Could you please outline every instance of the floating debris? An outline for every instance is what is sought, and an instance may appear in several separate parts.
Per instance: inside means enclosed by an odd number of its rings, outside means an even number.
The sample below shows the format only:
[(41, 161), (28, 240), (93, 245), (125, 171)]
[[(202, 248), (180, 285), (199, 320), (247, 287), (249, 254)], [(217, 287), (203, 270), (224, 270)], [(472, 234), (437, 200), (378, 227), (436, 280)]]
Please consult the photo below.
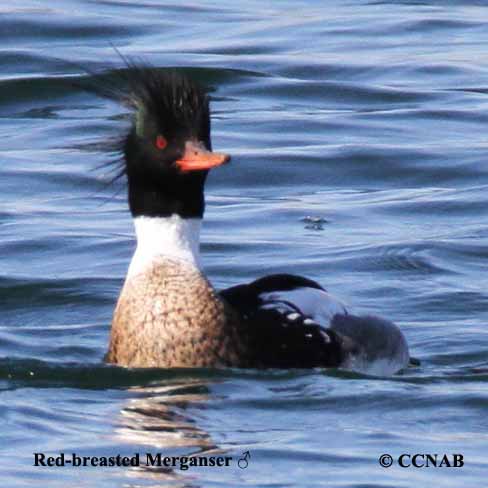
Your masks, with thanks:
[(326, 224), (330, 222), (324, 218), (320, 217), (312, 216), (307, 216), (301, 219), (301, 221), (305, 223), (306, 223), (305, 228), (305, 229), (316, 230), (323, 230), (323, 224)]

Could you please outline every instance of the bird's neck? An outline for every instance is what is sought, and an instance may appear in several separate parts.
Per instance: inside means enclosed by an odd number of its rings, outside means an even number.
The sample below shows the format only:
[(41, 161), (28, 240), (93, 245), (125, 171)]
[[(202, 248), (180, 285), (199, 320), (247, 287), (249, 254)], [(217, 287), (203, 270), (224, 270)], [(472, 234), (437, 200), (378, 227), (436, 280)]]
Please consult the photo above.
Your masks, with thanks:
[(176, 259), (186, 263), (193, 268), (200, 269), (200, 238), (201, 218), (183, 218), (176, 214), (166, 217), (156, 217), (138, 216), (134, 218), (134, 222), (137, 240), (137, 247), (129, 267), (128, 278), (132, 277), (148, 269), (156, 260), (167, 259)]

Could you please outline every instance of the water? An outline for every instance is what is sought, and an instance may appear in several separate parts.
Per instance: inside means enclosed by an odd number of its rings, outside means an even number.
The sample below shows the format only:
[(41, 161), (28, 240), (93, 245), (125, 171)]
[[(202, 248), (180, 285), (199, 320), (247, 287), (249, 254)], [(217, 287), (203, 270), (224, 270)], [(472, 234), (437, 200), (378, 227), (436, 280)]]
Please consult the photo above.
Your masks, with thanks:
[[(488, 177), (486, 128), (488, 120), (487, 5), (476, 1), (332, 2), (182, 2), (112, 0), (5, 1), (0, 5), (0, 135), (0, 311), (0, 412), (2, 424), (0, 475), (3, 486), (96, 487), (335, 486), (345, 487), (484, 486), (487, 469), (488, 290)], [(154, 66), (179, 66), (213, 89), (213, 147), (233, 155), (233, 163), (214, 172), (209, 179), (203, 250), (205, 268), (217, 287), (229, 286), (264, 274), (285, 270), (314, 278), (361, 313), (379, 313), (399, 323), (422, 366), (392, 378), (376, 378), (335, 371), (129, 371), (103, 366), (112, 311), (135, 244), (122, 185), (104, 189), (105, 172), (93, 169), (111, 158), (110, 144), (126, 127), (126, 109), (79, 89), (74, 81), (90, 79), (78, 66), (96, 71), (123, 66), (112, 45), (128, 56), (150, 61)], [(249, 467), (173, 469), (33, 467), (34, 452), (105, 456), (151, 452), (175, 456), (203, 451), (238, 457), (250, 451)], [(395, 461), (401, 453), (462, 453), (466, 464), (461, 468), (400, 468)], [(393, 455), (396, 465), (386, 470), (377, 461), (384, 452)]]

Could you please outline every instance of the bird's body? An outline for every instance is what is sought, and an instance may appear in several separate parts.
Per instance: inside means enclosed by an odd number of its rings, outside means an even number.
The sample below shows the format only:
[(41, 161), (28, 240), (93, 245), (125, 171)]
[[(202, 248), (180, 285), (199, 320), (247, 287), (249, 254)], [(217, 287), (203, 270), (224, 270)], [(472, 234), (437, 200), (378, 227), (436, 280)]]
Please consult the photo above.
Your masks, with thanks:
[(238, 317), (225, 307), (208, 281), (199, 270), (179, 260), (162, 258), (156, 260), (145, 270), (126, 281), (118, 302), (114, 315), (109, 352), (107, 358), (109, 362), (126, 366), (149, 367), (215, 367), (229, 365), (240, 366), (239, 342), (236, 337), (239, 322)]
[(211, 152), (209, 100), (201, 88), (182, 75), (155, 72), (147, 69), (133, 68), (132, 91), (128, 100), (135, 113), (133, 125), (124, 142), (124, 172), (127, 176), (129, 205), (136, 227), (137, 247), (114, 313), (109, 348), (106, 359), (110, 363), (128, 367), (339, 367), (377, 374), (391, 374), (407, 366), (409, 361), (408, 346), (400, 329), (391, 322), (372, 317), (358, 317), (350, 314), (345, 306), (314, 281), (289, 274), (273, 275), (217, 293), (201, 270), (199, 251), (200, 225), (204, 211), (204, 184), (208, 170), (229, 161), (229, 156)]

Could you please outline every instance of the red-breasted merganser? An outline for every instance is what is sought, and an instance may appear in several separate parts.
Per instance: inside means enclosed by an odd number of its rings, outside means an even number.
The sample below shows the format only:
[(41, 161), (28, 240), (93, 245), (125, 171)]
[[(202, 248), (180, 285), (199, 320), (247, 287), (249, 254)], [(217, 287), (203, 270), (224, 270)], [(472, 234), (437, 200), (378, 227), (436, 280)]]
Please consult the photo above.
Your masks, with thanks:
[(123, 171), (127, 177), (129, 207), (135, 223), (137, 247), (114, 313), (109, 349), (105, 359), (110, 363), (128, 367), (261, 367), (282, 368), (335, 367), (388, 376), (406, 367), (410, 359), (407, 343), (400, 329), (390, 321), (370, 316), (354, 316), (316, 281), (289, 274), (270, 275), (217, 293), (201, 270), (199, 255), (200, 227), (204, 212), (204, 185), (208, 171), (229, 161), (230, 156), (211, 151), (209, 98), (202, 88), (181, 73), (130, 66), (130, 87), (127, 101), (134, 113), (132, 125), (123, 143)]

